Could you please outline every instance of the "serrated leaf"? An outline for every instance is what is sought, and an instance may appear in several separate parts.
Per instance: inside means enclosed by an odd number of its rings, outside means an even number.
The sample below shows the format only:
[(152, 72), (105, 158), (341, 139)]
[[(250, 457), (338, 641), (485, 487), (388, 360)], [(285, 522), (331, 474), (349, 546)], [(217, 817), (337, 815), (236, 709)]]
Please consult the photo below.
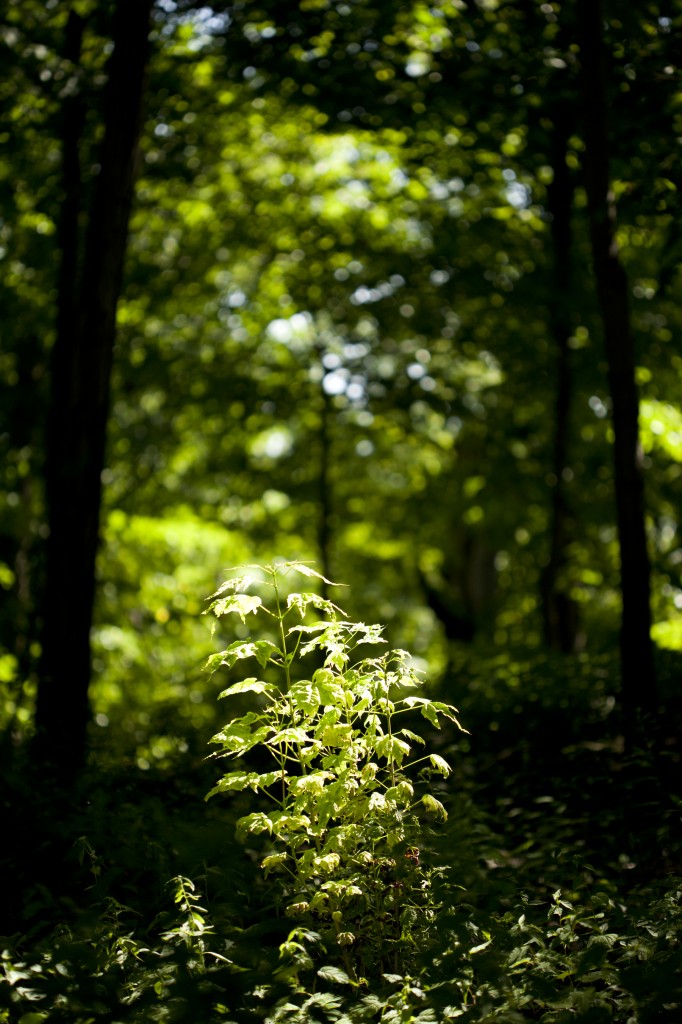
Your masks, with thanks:
[(222, 651), (209, 657), (205, 666), (213, 672), (219, 667), (223, 665), (230, 668), (239, 660), (255, 657), (263, 668), (273, 658), (273, 654), (280, 654), (278, 649), (271, 641), (261, 640), (257, 641), (235, 641)]
[(351, 725), (344, 723), (337, 723), (332, 725), (326, 725), (316, 730), (315, 736), (324, 746), (331, 747), (344, 747), (351, 741), (353, 731)]
[(303, 618), (309, 605), (319, 610), (325, 611), (330, 618), (335, 619), (338, 612), (342, 617), (346, 614), (341, 608), (330, 601), (314, 593), (290, 593), (287, 598), (287, 608), (295, 607)]
[(447, 761), (439, 755), (430, 753), (429, 758), (433, 767), (446, 777), (450, 774), (451, 768)]
[(266, 788), (281, 779), (281, 772), (276, 770), (266, 773), (248, 772), (238, 771), (229, 773), (223, 777), (209, 795), (220, 792), (239, 791), (250, 788), (255, 792), (262, 788)]
[(290, 688), (287, 694), (288, 698), (296, 709), (309, 714), (315, 713), (322, 701), (318, 687), (308, 680), (304, 680), (293, 684)]
[(316, 868), (325, 872), (330, 873), (338, 867), (340, 863), (340, 855), (337, 853), (329, 853), (324, 855), (315, 857), (313, 863)]
[(432, 701), (425, 701), (421, 698), (407, 698), (407, 700), (418, 701), (421, 705), (420, 710), (424, 717), (437, 727), (440, 728), (437, 716), (438, 712), (454, 723), (460, 731), (468, 735), (468, 730), (462, 726), (455, 713), (457, 710), (454, 706), (440, 702)]
[(321, 580), (331, 586), (346, 586), (343, 584), (337, 584), (329, 580), (305, 563), (295, 561), (286, 563), (287, 568), (293, 568), (302, 575), (311, 578), (315, 578)]
[(276, 687), (254, 677), (249, 677), (241, 682), (235, 683), (223, 691), (218, 695), (220, 699), (230, 696), (247, 692), (265, 693), (278, 693)]
[(254, 720), (258, 720), (258, 716), (243, 716), (245, 717), (229, 724), (211, 739), (211, 743), (219, 744), (232, 754), (243, 754), (265, 740), (272, 730), (270, 726), (265, 725), (252, 731), (249, 724)]
[(290, 628), (287, 635), (297, 632), (302, 633), (312, 633), (326, 630), (330, 624), (324, 621), (320, 621), (312, 624), (302, 625), (297, 625)]
[(279, 731), (272, 736), (268, 742), (271, 745), (279, 746), (283, 744), (305, 744), (309, 738), (308, 734), (303, 728), (289, 727)]
[(403, 780), (393, 787), (389, 787), (384, 794), (387, 802), (395, 804), (398, 803), (405, 804), (409, 804), (414, 795), (414, 791), (413, 787), (407, 780)]
[(424, 738), (417, 734), (406, 728), (403, 728), (398, 731), (397, 735), (401, 735), (422, 745), (426, 744)]
[[(225, 593), (229, 591), (245, 591), (255, 579), (252, 575), (244, 575), (224, 581), (215, 593), (211, 594), (208, 600), (213, 600), (220, 597)], [(210, 611), (210, 608), (203, 613), (205, 614)]]
[(327, 780), (333, 778), (332, 773), (322, 770), (310, 774), (305, 776), (299, 776), (293, 779), (290, 784), (290, 791), (295, 794), (307, 792), (317, 794), (322, 793)]
[(239, 819), (237, 823), (236, 833), (238, 838), (242, 839), (251, 834), (260, 834), (264, 832), (272, 834), (273, 826), (272, 820), (265, 814), (261, 812), (256, 812)]
[(244, 623), (248, 613), (256, 613), (262, 605), (262, 599), (256, 595), (237, 593), (214, 601), (208, 610), (214, 614), (216, 618), (221, 617), (222, 615), (234, 612), (238, 614)]
[(386, 799), (384, 795), (376, 791), (371, 794), (369, 801), (369, 811), (381, 811), (386, 809)]
[(431, 704), (427, 703), (420, 707), (420, 711), (423, 717), (429, 721), (436, 728), (440, 729), (440, 724), (435, 710)]
[(436, 710), (447, 718), (455, 723), (459, 730), (467, 734), (468, 734), (468, 730), (461, 725), (457, 717), (458, 709), (452, 705), (436, 701), (431, 703)]
[(204, 670), (209, 672), (211, 676), (220, 667), (226, 664), (224, 657), (224, 652), (218, 652), (208, 657), (204, 665)]
[(342, 678), (329, 668), (317, 669), (313, 676), (313, 680), (318, 689), (320, 696), (320, 702), (324, 705), (335, 705), (343, 701), (345, 691), (342, 682)]
[[(283, 812), (275, 812), (271, 817), (271, 830), (275, 835), (279, 835), (285, 831), (291, 832), (296, 831), (307, 830), (311, 823), (310, 818), (304, 814), (294, 815)], [(311, 859), (314, 855), (314, 851), (309, 851)]]
[(422, 798), (422, 802), (428, 811), (434, 814), (440, 821), (446, 821), (448, 816), (445, 808), (442, 803), (430, 794), (425, 794)]
[(403, 741), (392, 735), (385, 735), (377, 740), (375, 747), (377, 754), (383, 757), (388, 761), (400, 765), (404, 757), (410, 753), (410, 746)]
[(260, 866), (265, 872), (266, 876), (271, 871), (275, 871), (285, 863), (288, 858), (288, 854), (285, 851), (280, 853), (272, 854), (265, 857), (262, 861)]
[(348, 985), (352, 984), (350, 977), (340, 968), (329, 965), (321, 968), (317, 971), (318, 976), (324, 980)]

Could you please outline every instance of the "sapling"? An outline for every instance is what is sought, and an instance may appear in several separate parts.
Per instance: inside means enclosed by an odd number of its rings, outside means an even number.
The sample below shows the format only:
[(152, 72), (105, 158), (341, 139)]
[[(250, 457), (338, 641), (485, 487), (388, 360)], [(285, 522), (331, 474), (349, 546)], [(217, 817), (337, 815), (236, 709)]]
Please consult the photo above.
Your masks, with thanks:
[[(221, 585), (207, 610), (217, 618), (235, 612), (245, 624), (248, 615), (261, 616), (265, 628), (257, 638), (239, 639), (208, 659), (208, 669), (233, 668), (239, 660), (255, 659), (262, 676), (247, 676), (221, 692), (221, 698), (252, 698), (252, 708), (230, 721), (211, 741), (220, 748), (213, 756), (234, 759), (237, 767), (223, 775), (209, 795), (247, 790), (265, 795), (265, 803), (237, 821), (237, 836), (244, 841), (258, 834), (265, 839), (262, 869), (273, 882), (283, 914), (291, 918), (294, 930), (281, 952), (295, 956), (301, 933), (327, 951), (329, 967), (355, 985), (376, 972), (403, 973), (436, 909), (422, 852), (431, 821), (446, 819), (445, 807), (428, 785), (434, 776), (448, 777), (450, 766), (439, 754), (426, 752), (424, 738), (403, 723), (416, 710), (436, 729), (443, 717), (461, 729), (454, 706), (421, 695), (422, 682), (406, 650), (390, 650), (367, 658), (365, 649), (386, 644), (381, 626), (350, 621), (339, 606), (315, 593), (286, 592), (285, 580), (293, 573), (336, 587), (304, 562), (253, 566)], [(300, 677), (316, 651), (318, 667)], [(265, 754), (254, 768), (248, 755)], [(255, 589), (270, 595), (265, 601)]]

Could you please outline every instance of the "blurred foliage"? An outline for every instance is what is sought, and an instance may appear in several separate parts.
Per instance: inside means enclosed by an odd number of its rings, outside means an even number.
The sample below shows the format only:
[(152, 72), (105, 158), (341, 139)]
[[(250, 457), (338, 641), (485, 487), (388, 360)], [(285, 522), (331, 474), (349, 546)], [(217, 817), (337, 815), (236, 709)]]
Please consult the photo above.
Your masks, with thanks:
[[(0, 869), (5, 880), (0, 1022), (62, 1021), (447, 1020), (665, 1022), (679, 1020), (679, 749), (682, 564), (679, 518), (682, 465), (680, 217), (680, 2), (607, 5), (606, 39), (619, 252), (628, 274), (636, 345), (662, 716), (637, 750), (623, 750), (616, 641), (620, 606), (608, 388), (590, 260), (577, 81), (580, 67), (572, 4), (534, 0), (215, 2), (158, 0), (137, 193), (118, 317), (93, 644), (91, 755), (87, 776), (68, 794), (33, 776), (27, 750), (38, 678), (46, 524), (43, 487), (44, 432), (59, 269), (60, 117), (73, 90), (87, 99), (80, 151), (85, 195), (96, 180), (111, 3), (5, 0), (0, 16), (0, 723), (5, 778)], [(281, 559), (312, 559), (324, 574), (348, 584), (351, 617), (385, 623), (390, 644), (410, 649), (432, 695), (457, 704), (470, 738), (444, 732), (428, 738), (455, 766), (448, 827), (427, 853), (442, 878), (443, 914), (420, 976), (387, 981), (375, 994), (347, 989), (337, 975), (306, 976), (306, 935), (293, 962), (279, 958), (290, 925), (275, 917), (252, 850), (235, 847), (231, 836), (245, 803), (204, 807), (201, 797), (216, 783), (204, 742), (217, 729), (217, 682), (200, 669), (217, 644), (201, 611), (230, 566)], [(540, 580), (549, 556), (558, 362), (551, 320), (559, 299), (568, 307), (571, 402), (565, 489), (571, 535), (558, 584), (576, 610), (580, 651), (568, 657), (544, 649)], [(572, 126), (564, 159), (573, 183), (570, 296), (555, 295), (549, 197), (555, 176), (553, 134), (565, 110)], [(70, 8), (87, 20), (79, 65), (62, 57)]]
[[(255, 558), (310, 557), (353, 586), (357, 614), (381, 620), (437, 674), (447, 666), (449, 641), (427, 589), (438, 591), (483, 647), (541, 644), (540, 573), (548, 557), (557, 363), (550, 325), (553, 303), (547, 191), (554, 177), (550, 140), (558, 103), (568, 108), (575, 125), (565, 160), (575, 177), (569, 462), (563, 483), (570, 512), (570, 545), (559, 585), (578, 609), (581, 644), (599, 650), (615, 635), (619, 607), (607, 389), (589, 262), (576, 83), (579, 65), (571, 11), (556, 4), (470, 3), (400, 9), (385, 3), (276, 5), (266, 3), (197, 8), (176, 2), (158, 5), (142, 158), (119, 321), (107, 463), (93, 690), (97, 745), (105, 728), (149, 763), (150, 728), (161, 752), (164, 716), (192, 727), (206, 720), (207, 694), (195, 671), (207, 650), (197, 604), (226, 566)], [(86, 191), (97, 170), (87, 162), (101, 132), (102, 52), (110, 8), (82, 6), (87, 25), (81, 62), (76, 68), (60, 57), (67, 5), (8, 4), (2, 25), (2, 120), (22, 126), (3, 135), (2, 177), (3, 465), (0, 487), (0, 585), (8, 593), (0, 621), (4, 728), (30, 728), (42, 608), (42, 423), (58, 261), (60, 101), (75, 87), (88, 97), (81, 150)], [(654, 639), (663, 647), (680, 649), (682, 606), (677, 499), (681, 471), (677, 289), (676, 16), (655, 4), (607, 22), (620, 247), (632, 286), (654, 571)]]

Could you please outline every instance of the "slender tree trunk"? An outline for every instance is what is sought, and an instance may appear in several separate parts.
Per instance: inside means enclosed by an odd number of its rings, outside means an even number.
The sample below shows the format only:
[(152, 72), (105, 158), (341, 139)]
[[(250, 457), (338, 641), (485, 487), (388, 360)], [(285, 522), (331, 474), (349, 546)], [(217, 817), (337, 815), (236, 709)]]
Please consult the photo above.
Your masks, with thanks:
[(644, 491), (638, 433), (638, 396), (635, 379), (635, 352), (630, 318), (628, 279), (619, 258), (615, 235), (615, 206), (609, 183), (608, 107), (603, 44), (603, 10), (601, 0), (579, 0), (581, 61), (584, 100), (585, 156), (585, 183), (587, 192), (594, 270), (602, 320), (611, 397), (614, 438), (614, 472), (621, 567), (622, 614), (621, 635), (622, 699), (627, 720), (632, 724), (640, 711), (653, 711), (657, 706), (657, 691), (650, 630), (650, 569), (645, 530)]
[[(48, 420), (46, 476), (49, 534), (46, 553), (46, 582), (41, 664), (36, 719), (41, 754), (67, 770), (78, 768), (84, 759), (89, 711), (90, 637), (95, 589), (95, 565), (99, 534), (99, 517), (117, 303), (119, 298), (134, 185), (152, 0), (117, 0), (112, 36), (113, 47), (105, 99), (105, 132), (89, 215), (82, 260), (78, 261), (80, 191), (77, 121), (65, 124), (63, 147), (64, 208), (60, 236), (62, 258), (57, 335), (52, 354), (52, 389)], [(67, 47), (77, 47), (82, 26), (72, 17), (67, 32)], [(82, 267), (79, 288), (75, 285), (79, 261)]]
[(572, 303), (571, 230), (573, 183), (566, 159), (572, 124), (567, 104), (557, 102), (553, 115), (552, 160), (554, 178), (548, 189), (548, 209), (551, 219), (552, 268), (550, 306), (550, 328), (556, 348), (556, 371), (555, 412), (552, 463), (553, 481), (551, 495), (550, 528), (550, 554), (541, 580), (545, 640), (549, 647), (568, 653), (576, 650), (578, 634), (576, 605), (561, 587), (560, 577), (566, 565), (570, 528), (570, 515), (566, 492), (572, 380), (569, 341), (572, 332), (571, 319)]
[[(331, 439), (330, 432), (333, 413), (330, 396), (325, 392), (322, 380), (320, 386), (319, 437), (318, 497), (317, 545), (321, 563), (321, 574), (331, 580), (331, 525), (332, 503), (331, 460)], [(327, 585), (321, 581), (321, 593), (326, 600), (329, 596)], [(324, 372), (322, 361), (323, 350), (320, 346), (317, 354)]]
[(75, 336), (75, 327), (80, 249), (79, 242), (80, 216), (82, 204), (82, 181), (80, 155), (80, 148), (85, 117), (85, 105), (80, 79), (80, 64), (85, 20), (73, 9), (69, 14), (65, 33), (64, 56), (69, 63), (69, 75), (61, 110), (62, 176), (62, 199), (58, 228), (58, 241), (60, 252), (57, 304), (57, 340)]

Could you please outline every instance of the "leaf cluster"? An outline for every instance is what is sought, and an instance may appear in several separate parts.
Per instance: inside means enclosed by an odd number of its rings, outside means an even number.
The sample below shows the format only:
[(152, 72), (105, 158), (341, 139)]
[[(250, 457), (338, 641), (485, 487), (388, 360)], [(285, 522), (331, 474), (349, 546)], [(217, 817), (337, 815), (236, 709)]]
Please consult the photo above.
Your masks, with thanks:
[[(303, 563), (259, 567), (275, 598), (269, 608), (258, 595), (245, 593), (255, 578), (243, 575), (226, 582), (213, 596), (209, 611), (219, 617), (232, 612), (244, 619), (250, 613), (270, 616), (276, 623), (279, 640), (237, 640), (208, 661), (211, 669), (254, 657), (263, 669), (273, 665), (280, 675), (272, 682), (249, 676), (227, 687), (220, 697), (253, 694), (260, 705), (229, 721), (214, 738), (218, 756), (243, 759), (252, 754), (265, 755), (265, 769), (252, 770), (248, 762), (224, 775), (208, 795), (249, 790), (267, 797), (267, 810), (254, 810), (237, 821), (237, 835), (245, 843), (258, 834), (266, 837), (267, 847), (261, 868), (273, 879), (282, 913), (323, 932), (323, 939), (333, 945), (350, 978), (356, 981), (391, 964), (396, 971), (436, 911), (420, 856), (430, 820), (446, 820), (446, 809), (427, 783), (432, 776), (447, 777), (451, 771), (446, 759), (435, 753), (424, 753), (425, 738), (404, 724), (416, 710), (437, 730), (443, 718), (460, 728), (454, 706), (415, 693), (423, 686), (406, 650), (393, 650), (376, 657), (363, 657), (360, 648), (385, 643), (380, 626), (347, 620), (338, 606), (314, 593), (281, 593), (282, 580), (291, 570), (333, 585)], [(302, 659), (317, 655), (323, 662), (306, 679), (294, 673)], [(309, 610), (323, 614), (313, 622), (304, 621)], [(298, 948), (291, 939), (286, 954)]]

